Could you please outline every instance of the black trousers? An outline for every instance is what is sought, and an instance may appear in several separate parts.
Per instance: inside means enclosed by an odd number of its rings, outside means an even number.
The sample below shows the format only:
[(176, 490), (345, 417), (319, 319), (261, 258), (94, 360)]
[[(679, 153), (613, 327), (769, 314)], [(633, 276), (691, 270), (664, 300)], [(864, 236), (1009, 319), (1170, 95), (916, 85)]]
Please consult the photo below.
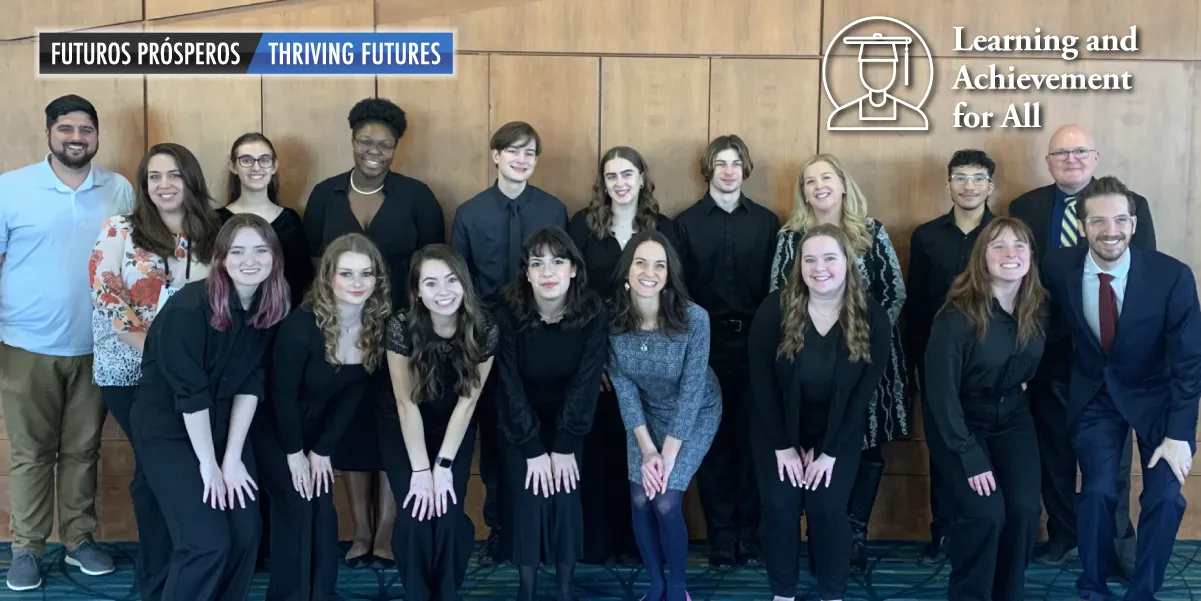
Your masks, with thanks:
[(810, 491), (793, 486), (787, 476), (783, 481), (779, 478), (774, 450), (760, 437), (751, 440), (754, 467), (763, 503), (760, 530), (761, 552), (773, 596), (796, 597), (799, 576), (800, 520), (803, 513), (807, 518), (810, 552), (814, 557), (821, 600), (841, 599), (845, 596), (852, 546), (852, 535), (846, 507), (858, 472), (860, 451), (837, 458), (829, 486)]
[(760, 499), (748, 444), (751, 434), (749, 420), (749, 386), (747, 366), (747, 335), (750, 319), (736, 322), (714, 319), (712, 325), (710, 363), (717, 375), (722, 395), (723, 417), (710, 448), (696, 474), (699, 496), (707, 526), (707, 537), (711, 546), (732, 546), (741, 541), (754, 542), (760, 518)]
[[(948, 528), (953, 522), (953, 513), (955, 502), (955, 498), (949, 483), (940, 466), (935, 460), (933, 453), (928, 453), (929, 483), (929, 495), (932, 520), (930, 526), (931, 540), (937, 542), (947, 534)], [(917, 370), (922, 395), (927, 390), (925, 380), (925, 370), (919, 366)], [(926, 401), (923, 395), (922, 401), (923, 409)], [(922, 423), (932, 423), (927, 419)]]
[(266, 596), (267, 601), (324, 601), (337, 599), (335, 588), (341, 555), (338, 545), (338, 522), (332, 493), (324, 493), (307, 501), (293, 486), (286, 456), (271, 410), (260, 410), (256, 415), (249, 438), (258, 464), (258, 484), (270, 507), (270, 516), (268, 546), (271, 559), (270, 574)]
[[(481, 455), (479, 462), (480, 478), (485, 487), (485, 498), (482, 512), (485, 525), (494, 533), (503, 533), (508, 509), (505, 503), (504, 468), (500, 446), (501, 433), (499, 428), (496, 396), (501, 393), (498, 370), (491, 370), (478, 400), (476, 410)], [(406, 478), (404, 485), (409, 484)]]
[[(145, 471), (147, 481), (161, 509), (172, 544), (169, 567), (161, 598), (165, 601), (243, 601), (247, 598), (254, 572), (261, 531), (261, 521), (258, 494), (254, 500), (246, 499), (245, 507), (214, 509), (202, 500), (204, 488), (195, 454), (187, 438), (161, 438), (139, 425), (137, 413), (133, 412), (131, 418), (135, 451)], [(251, 445), (248, 441), (243, 447), (242, 460), (251, 478), (257, 483), (258, 477)], [(214, 435), (214, 447), (217, 451), (217, 460), (221, 462), (226, 436), (219, 432)]]
[[(1077, 545), (1076, 491), (1077, 487), (1077, 456), (1072, 444), (1071, 433), (1067, 417), (1067, 394), (1068, 382), (1064, 379), (1051, 378), (1032, 381), (1029, 385), (1029, 395), (1042, 463), (1042, 501), (1048, 515), (1048, 535), (1051, 540), (1065, 541), (1069, 548)], [(1114, 517), (1114, 543), (1117, 556), (1129, 565), (1134, 565), (1136, 534), (1130, 515), (1130, 494), (1133, 447), (1132, 431), (1128, 431), (1121, 449), (1116, 479), (1117, 505)]]
[(102, 386), (100, 392), (103, 400), (129, 440), (133, 448), (135, 461), (133, 477), (129, 490), (138, 531), (139, 551), (135, 563), (135, 578), (141, 599), (147, 601), (160, 601), (166, 581), (172, 549), (171, 538), (157, 500), (149, 485), (133, 439), (130, 422), (130, 413), (137, 386), (122, 387)]
[[(955, 500), (954, 521), (947, 534), (951, 569), (948, 594), (950, 601), (1019, 601), (1024, 599), (1026, 573), (1038, 535), (1041, 514), (1039, 456), (1033, 419), (1025, 407), (1000, 415), (994, 410), (977, 411), (965, 406), (964, 415), (968, 427), (989, 459), (997, 489), (984, 497), (970, 489), (969, 478), (978, 474), (967, 474), (958, 455), (951, 452), (944, 446), (927, 413), (928, 442), (930, 451), (946, 478)], [(1005, 403), (1026, 403), (1013, 397), (1005, 397)]]
[[(474, 524), (465, 511), (467, 489), (475, 443), (476, 427), (469, 427), (455, 455), (452, 470), (456, 503), (448, 505), (449, 513), (440, 517), (418, 521), (412, 514), (413, 506), (403, 507), (411, 483), (412, 467), (394, 406), (389, 417), (386, 406), (379, 421), (379, 441), (385, 468), (397, 505), (397, 515), (392, 538), (392, 545), (398, 573), (407, 601), (456, 601), (459, 597), (458, 592), (464, 581), (474, 542)], [(427, 450), (431, 464), (441, 445), (444, 434), (427, 430), (425, 434)]]

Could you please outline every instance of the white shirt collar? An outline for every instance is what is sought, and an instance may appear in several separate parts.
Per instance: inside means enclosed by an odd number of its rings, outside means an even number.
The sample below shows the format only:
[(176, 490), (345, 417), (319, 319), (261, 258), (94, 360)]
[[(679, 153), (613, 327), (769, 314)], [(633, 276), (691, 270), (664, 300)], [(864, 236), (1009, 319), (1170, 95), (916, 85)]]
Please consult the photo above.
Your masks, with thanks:
[(1086, 254), (1086, 259), (1084, 267), (1084, 274), (1090, 276), (1094, 276), (1100, 273), (1108, 273), (1118, 280), (1126, 279), (1129, 271), (1131, 250), (1127, 248), (1123, 255), (1122, 261), (1115, 267), (1109, 270), (1103, 269), (1097, 264), (1092, 254), (1091, 248)]

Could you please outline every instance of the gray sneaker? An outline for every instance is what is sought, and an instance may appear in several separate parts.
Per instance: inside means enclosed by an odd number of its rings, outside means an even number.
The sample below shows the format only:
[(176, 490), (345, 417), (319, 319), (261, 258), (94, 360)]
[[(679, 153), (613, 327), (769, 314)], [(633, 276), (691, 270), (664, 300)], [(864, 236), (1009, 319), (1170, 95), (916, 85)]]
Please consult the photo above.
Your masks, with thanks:
[(7, 576), (7, 586), (13, 591), (25, 591), (39, 588), (42, 584), (42, 578), (40, 560), (31, 549), (19, 549), (14, 552)]
[(65, 561), (68, 565), (79, 567), (84, 574), (91, 576), (96, 576), (108, 574), (114, 571), (114, 564), (110, 555), (102, 550), (92, 541), (85, 541), (74, 550), (66, 552)]

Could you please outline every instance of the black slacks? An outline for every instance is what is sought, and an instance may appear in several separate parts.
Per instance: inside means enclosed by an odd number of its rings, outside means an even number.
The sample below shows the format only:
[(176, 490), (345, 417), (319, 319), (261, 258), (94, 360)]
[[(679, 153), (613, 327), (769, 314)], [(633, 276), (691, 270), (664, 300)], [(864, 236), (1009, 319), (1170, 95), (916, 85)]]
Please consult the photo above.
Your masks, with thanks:
[[(204, 488), (197, 459), (188, 438), (159, 438), (156, 433), (140, 426), (137, 413), (133, 412), (131, 418), (135, 451), (145, 471), (147, 481), (161, 510), (172, 545), (169, 566), (161, 597), (162, 601), (243, 601), (247, 598), (254, 572), (261, 531), (259, 496), (233, 508), (217, 509), (202, 501)], [(243, 447), (242, 460), (249, 475), (258, 484), (258, 477), (251, 445), (248, 440)], [(226, 439), (225, 432), (216, 432), (213, 437), (218, 462), (222, 461)]]
[(335, 590), (341, 553), (338, 546), (338, 523), (332, 493), (323, 493), (308, 501), (293, 487), (291, 475), (274, 416), (268, 408), (257, 413), (248, 439), (253, 445), (259, 475), (258, 484), (270, 507), (269, 539), (267, 543), (271, 560), (270, 575), (266, 596), (267, 601), (322, 601), (338, 599)]
[(751, 435), (749, 419), (749, 384), (747, 366), (747, 332), (751, 320), (740, 321), (738, 326), (716, 318), (712, 324), (710, 363), (718, 377), (722, 395), (723, 419), (705, 457), (696, 474), (699, 496), (707, 526), (707, 537), (711, 545), (730, 547), (741, 541), (754, 542), (760, 517), (759, 493), (748, 444)]
[(860, 450), (836, 459), (830, 484), (811, 491), (793, 486), (787, 475), (783, 481), (779, 478), (775, 453), (761, 436), (751, 440), (752, 458), (763, 504), (759, 534), (763, 561), (765, 565), (772, 594), (776, 596), (795, 597), (799, 575), (800, 521), (803, 512), (807, 519), (810, 551), (815, 559), (820, 600), (844, 599), (850, 566), (852, 535), (846, 507), (858, 472)]
[(965, 422), (989, 459), (997, 489), (989, 495), (981, 496), (970, 488), (969, 478), (978, 474), (967, 474), (959, 457), (944, 446), (927, 413), (928, 443), (931, 453), (944, 475), (955, 500), (954, 520), (947, 534), (951, 567), (948, 596), (951, 601), (1019, 601), (1024, 599), (1025, 575), (1038, 534), (1041, 513), (1039, 456), (1034, 424), (1024, 397), (1006, 396), (1004, 403), (1023, 405), (1013, 410), (980, 409), (964, 406)]
[(476, 413), (481, 454), (479, 463), (480, 477), (485, 487), (485, 496), (482, 514), (486, 526), (494, 533), (504, 534), (508, 509), (505, 500), (505, 478), (503, 474), (505, 465), (501, 457), (500, 440), (503, 435), (499, 428), (497, 409), (497, 395), (502, 393), (498, 372), (494, 370), (490, 372), (477, 402)]
[[(932, 520), (930, 526), (931, 541), (937, 542), (946, 535), (950, 526), (953, 522), (953, 511), (955, 503), (954, 495), (940, 465), (935, 460), (932, 454), (928, 454), (929, 484), (929, 495)], [(922, 393), (923, 412), (926, 401), (924, 395), (926, 390), (925, 373), (924, 368), (919, 367), (917, 372)], [(932, 423), (925, 419), (922, 423)]]
[[(399, 576), (407, 601), (456, 601), (459, 597), (458, 592), (464, 581), (474, 542), (474, 524), (465, 511), (466, 496), (475, 442), (476, 426), (469, 427), (455, 456), (452, 468), (456, 503), (448, 505), (449, 513), (440, 517), (419, 521), (412, 516), (412, 503), (403, 507), (411, 483), (412, 467), (393, 404), (390, 417), (385, 406), (379, 420), (379, 440), (385, 468), (397, 505), (397, 515), (392, 540), (393, 551)], [(426, 430), (425, 435), (431, 465), (442, 443), (443, 433)]]
[[(1042, 500), (1048, 515), (1048, 535), (1051, 540), (1065, 541), (1070, 548), (1077, 545), (1076, 491), (1077, 487), (1077, 458), (1067, 417), (1067, 380), (1054, 378), (1032, 381), (1029, 385), (1029, 394), (1042, 464)], [(1133, 458), (1133, 444), (1132, 431), (1128, 431), (1119, 459), (1116, 481), (1117, 504), (1114, 517), (1113, 538), (1117, 556), (1129, 565), (1133, 565), (1136, 545), (1136, 533), (1130, 514), (1131, 471)]]
[(135, 576), (140, 598), (145, 601), (160, 601), (166, 580), (172, 549), (171, 538), (157, 500), (149, 485), (133, 439), (130, 422), (130, 413), (137, 386), (122, 387), (102, 386), (100, 392), (103, 400), (131, 443), (135, 460), (133, 477), (129, 489), (138, 532), (139, 549), (135, 564)]

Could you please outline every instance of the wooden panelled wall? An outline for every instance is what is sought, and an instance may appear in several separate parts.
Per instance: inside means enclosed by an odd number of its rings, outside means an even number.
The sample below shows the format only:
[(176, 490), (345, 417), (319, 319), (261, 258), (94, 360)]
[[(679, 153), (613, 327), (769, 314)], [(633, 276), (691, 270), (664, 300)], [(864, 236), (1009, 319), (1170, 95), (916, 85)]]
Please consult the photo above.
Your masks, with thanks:
[[(394, 100), (407, 111), (410, 124), (394, 168), (430, 183), (450, 220), (457, 205), (492, 182), (486, 143), (493, 128), (514, 118), (531, 121), (542, 134), (546, 148), (533, 182), (562, 198), (573, 212), (585, 205), (600, 153), (612, 145), (630, 144), (645, 152), (666, 213), (673, 216), (704, 193), (696, 162), (709, 138), (735, 131), (750, 144), (757, 168), (745, 187), (749, 195), (787, 216), (800, 162), (816, 151), (835, 153), (846, 163), (868, 196), (871, 214), (885, 223), (904, 265), (913, 227), (948, 210), (945, 163), (956, 148), (983, 148), (999, 162), (993, 209), (1001, 212), (1016, 194), (1051, 182), (1044, 161), (1049, 134), (1058, 126), (1073, 121), (1093, 128), (1101, 155), (1099, 173), (1116, 174), (1151, 200), (1161, 250), (1201, 266), (1201, 238), (1188, 226), (1198, 223), (1201, 99), (1201, 11), (1196, 0), (1174, 3), (1168, 12), (1156, 0), (1008, 1), (1004, 7), (947, 0), (446, 0), (18, 0), (0, 30), (0, 80), (6, 83), (0, 120), (0, 170), (35, 162), (46, 153), (41, 108), (59, 93), (78, 92), (95, 102), (102, 116), (100, 163), (131, 177), (147, 145), (163, 141), (181, 142), (199, 154), (211, 184), (223, 181), (229, 143), (244, 131), (264, 131), (278, 145), (285, 202), (300, 210), (315, 183), (352, 166), (346, 114), (355, 101), (374, 94)], [(379, 30), (455, 27), (459, 49), (456, 78), (426, 80), (403, 78), (158, 77), (35, 79), (33, 37), (38, 29)], [(936, 79), (929, 103), (930, 132), (914, 134), (830, 132), (823, 127), (831, 109), (821, 86), (821, 57), (832, 36), (853, 19), (886, 14), (912, 24), (930, 45)], [(872, 523), (872, 537), (922, 540), (929, 522), (926, 449), (919, 423), (911, 438), (887, 447), (888, 466)], [(953, 26), (964, 26), (965, 36), (1015, 34), (1125, 35), (1137, 25), (1139, 50), (1132, 53), (1083, 53), (1071, 63), (1050, 55), (955, 52)], [(951, 88), (961, 65), (981, 74), (992, 63), (1031, 72), (1133, 73), (1133, 92), (956, 91)], [(133, 539), (137, 533), (126, 493), (133, 459), (118, 427), (110, 419), (103, 442), (98, 506), (102, 539)], [(1010, 102), (1040, 101), (1042, 129), (957, 129), (950, 127), (953, 106), (963, 99), (975, 110), (1003, 111)], [(1201, 509), (1191, 504), (1181, 538), (1201, 537)], [(7, 475), (0, 475), (0, 535), (7, 533)], [(689, 522), (698, 538), (705, 530), (694, 494), (689, 501)], [(475, 478), (467, 503), (478, 524), (482, 488)], [(8, 441), (0, 441), (0, 474), (8, 472)], [(1186, 486), (1188, 497), (1197, 499), (1201, 478)], [(830, 83), (856, 85), (851, 71)]]

